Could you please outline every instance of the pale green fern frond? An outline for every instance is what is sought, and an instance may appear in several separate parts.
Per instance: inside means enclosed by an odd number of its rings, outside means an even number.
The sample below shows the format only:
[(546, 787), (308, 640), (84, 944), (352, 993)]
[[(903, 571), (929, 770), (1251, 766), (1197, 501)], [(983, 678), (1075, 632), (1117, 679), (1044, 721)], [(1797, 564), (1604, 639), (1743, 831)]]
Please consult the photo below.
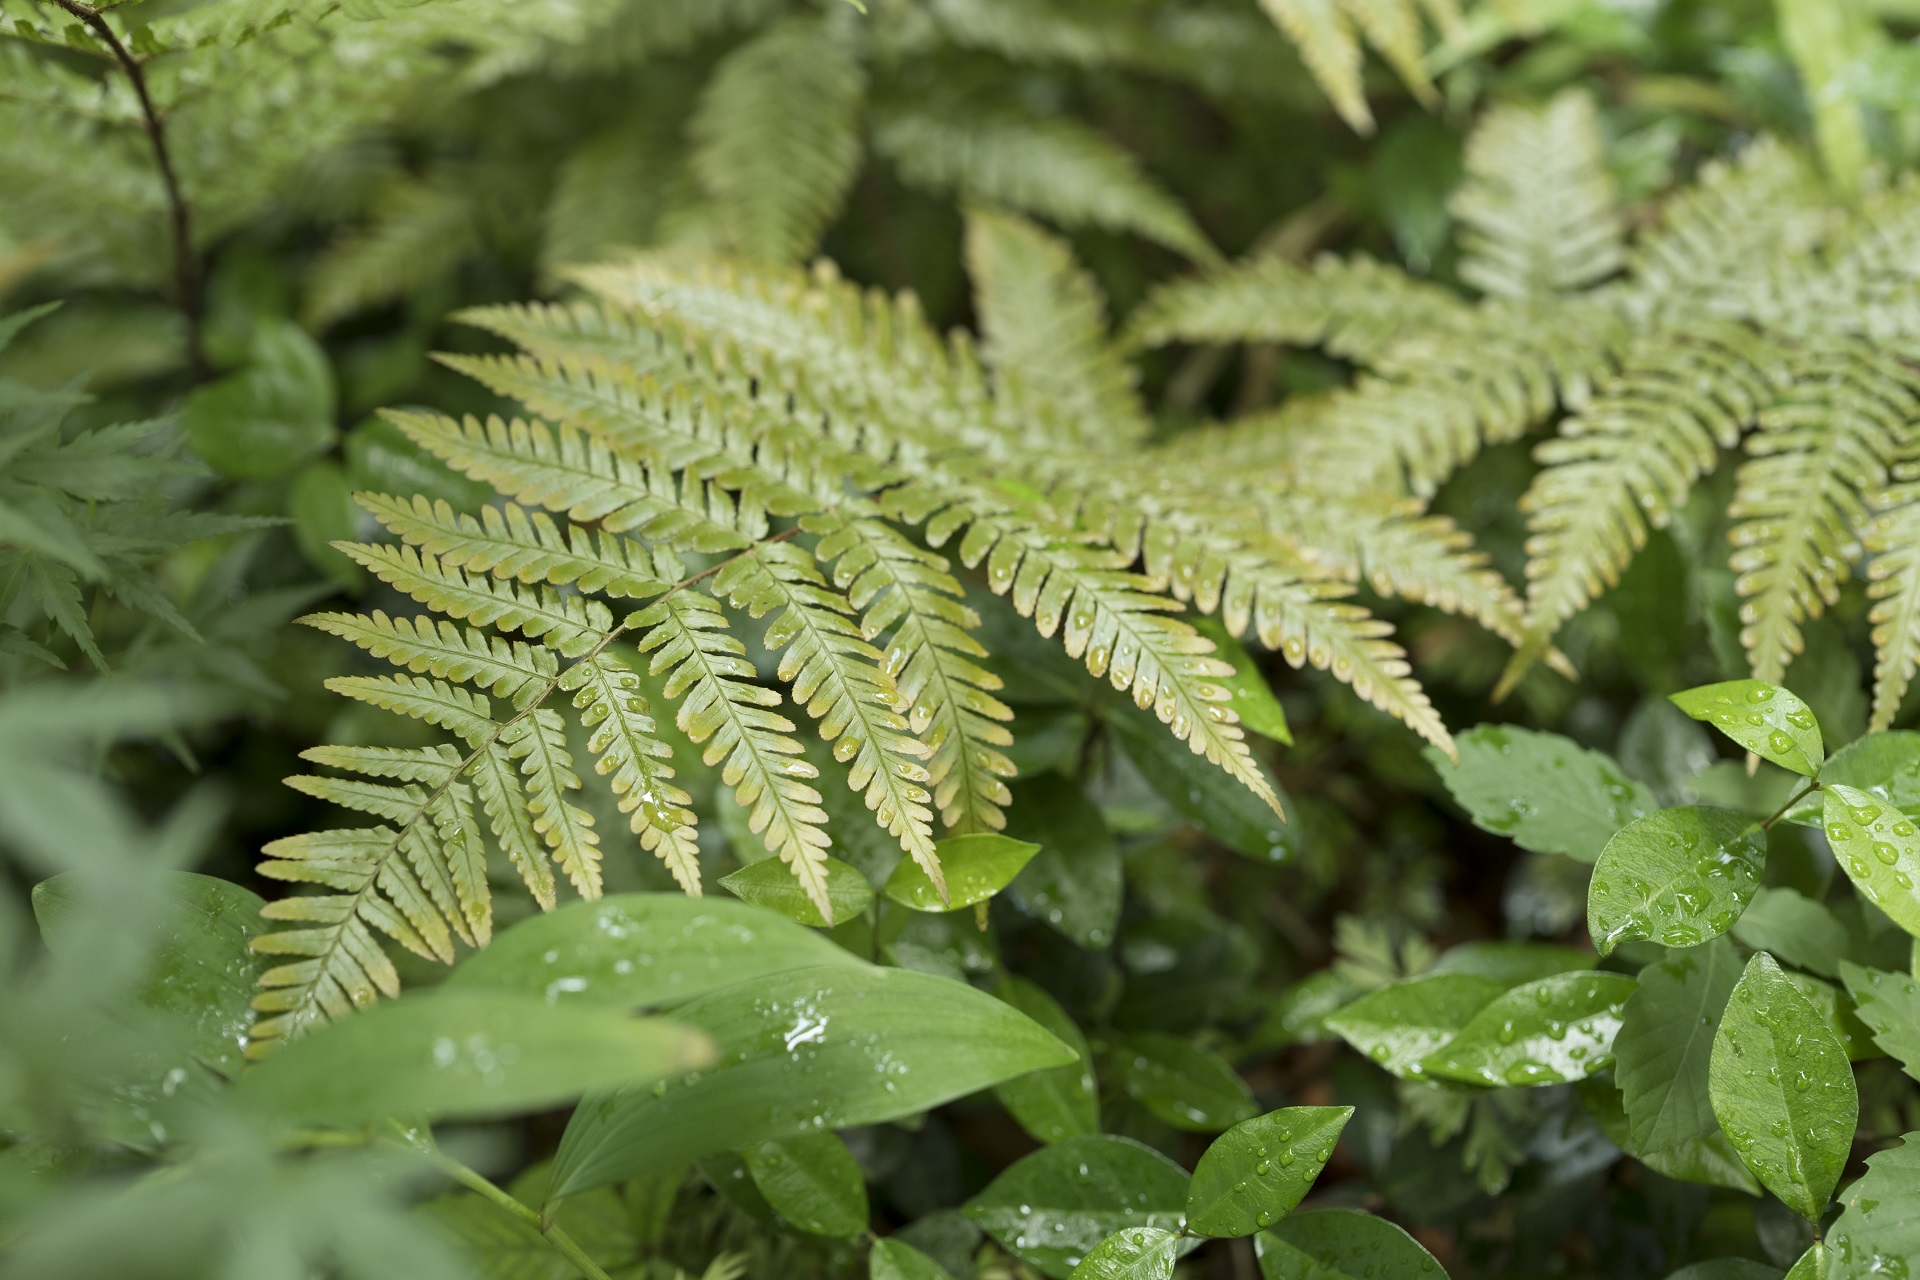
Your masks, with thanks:
[(1879, 732), (1893, 724), (1920, 662), (1920, 489), (1910, 455), (1895, 466), (1899, 482), (1872, 497), (1876, 514), (1862, 532), (1862, 544), (1872, 557), (1867, 567), (1867, 594), (1873, 602), (1869, 614), (1876, 657), (1870, 729)]
[(1361, 83), (1362, 47), (1341, 0), (1261, 0), (1262, 7), (1299, 50), (1303, 61), (1343, 119), (1358, 132), (1370, 133), (1375, 125)]
[(313, 266), (307, 282), (304, 309), (305, 323), (318, 330), (358, 311), (406, 297), (430, 281), (454, 270), (481, 245), (481, 228), (475, 216), (473, 192), (443, 176), (437, 179), (408, 179), (395, 184), (381, 198), (368, 225), (334, 242)]
[(426, 672), (440, 679), (477, 684), (496, 696), (517, 702), (519, 696), (557, 674), (557, 661), (552, 651), (543, 646), (509, 641), (474, 627), (463, 632), (449, 622), (429, 618), (395, 619), (376, 609), (371, 615), (328, 613), (305, 616), (301, 622), (358, 644), (376, 657), (386, 659), (417, 674)]
[(572, 667), (560, 688), (574, 692), (573, 704), (590, 732), (589, 746), (596, 758), (596, 771), (608, 776), (620, 810), (630, 815), (630, 826), (644, 849), (660, 857), (685, 893), (698, 895), (701, 889), (695, 816), (690, 809), (691, 797), (675, 784), (670, 749), (660, 740), (637, 675), (618, 658), (604, 651)]

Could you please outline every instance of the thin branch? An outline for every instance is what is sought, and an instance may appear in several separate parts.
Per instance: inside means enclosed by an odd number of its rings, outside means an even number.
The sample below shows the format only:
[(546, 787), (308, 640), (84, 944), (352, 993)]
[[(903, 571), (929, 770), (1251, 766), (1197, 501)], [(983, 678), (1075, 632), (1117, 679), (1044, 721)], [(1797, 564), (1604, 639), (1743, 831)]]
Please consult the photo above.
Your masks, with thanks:
[(80, 0), (53, 0), (60, 7), (89, 27), (110, 51), (134, 87), (142, 112), (144, 125), (164, 187), (169, 212), (174, 254), (176, 304), (187, 320), (189, 356), (197, 376), (208, 373), (202, 341), (203, 296), (200, 263), (192, 241), (190, 212), (170, 156), (163, 120), (152, 99), (140, 61), (133, 56), (103, 16), (102, 10)]

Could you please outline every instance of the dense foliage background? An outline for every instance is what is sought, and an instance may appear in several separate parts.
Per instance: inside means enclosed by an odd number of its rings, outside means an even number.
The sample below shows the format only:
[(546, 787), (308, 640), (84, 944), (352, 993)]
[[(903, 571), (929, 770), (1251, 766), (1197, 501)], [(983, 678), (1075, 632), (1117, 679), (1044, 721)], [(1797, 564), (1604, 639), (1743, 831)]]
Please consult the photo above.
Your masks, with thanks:
[[(830, 936), (858, 957), (991, 990), (1080, 1046), (1087, 1070), (844, 1131), (871, 1215), (804, 1228), (765, 1167), (714, 1152), (580, 1197), (568, 1230), (610, 1275), (913, 1276), (870, 1233), (911, 1243), (958, 1280), (1068, 1273), (1060, 1258), (960, 1211), (1028, 1153), (1096, 1122), (1191, 1169), (1214, 1135), (1276, 1107), (1353, 1107), (1305, 1206), (1362, 1209), (1402, 1225), (1451, 1276), (1659, 1277), (1717, 1258), (1699, 1277), (1780, 1276), (1833, 1224), (1717, 1145), (1663, 1156), (1622, 1111), (1620, 1070), (1474, 1087), (1383, 1069), (1322, 1019), (1435, 968), (1512, 984), (1572, 969), (1630, 976), (1690, 953), (1731, 982), (1750, 951), (1786, 964), (1858, 1060), (1858, 1129), (1838, 1169), (1842, 1188), (1920, 1122), (1913, 1082), (1855, 1018), (1841, 964), (1911, 972), (1901, 913), (1854, 891), (1816, 817), (1777, 821), (1797, 789), (1779, 747), (1723, 739), (1666, 702), (1687, 687), (1756, 674), (1805, 698), (1829, 751), (1912, 719), (1915, 411), (1911, 165), (1920, 146), (1920, 8), (1899, 0), (1084, 0), (491, 0), (0, 2), (0, 747), (0, 964), (0, 1273), (24, 1276), (564, 1276), (576, 1267), (525, 1220), (489, 1217), (469, 1165), (537, 1206), (567, 1117), (558, 1095), (466, 1110), (477, 1122), (346, 1143), (259, 1126), (222, 1092), (252, 1014), (228, 1009), (210, 1062), (195, 973), (224, 964), (176, 954), (180, 870), (237, 948), (293, 876), (259, 871), (262, 846), (338, 824), (338, 789), (281, 786), (316, 746), (420, 748), (443, 736), (325, 687), (385, 668), (298, 615), (417, 614), (392, 566), (334, 546), (406, 532), (351, 494), (421, 495), (470, 514), (531, 492), (465, 466), (384, 409), (558, 417), (559, 391), (483, 376), (515, 347), (639, 365), (631, 331), (473, 307), (593, 297), (639, 306), (681, 363), (702, 368), (723, 425), (779, 398), (905, 441), (899, 478), (874, 481), (817, 445), (825, 487), (863, 493), (935, 477), (1023, 508), (1075, 485), (1075, 537), (1141, 554), (1153, 588), (1214, 612), (1249, 753), (1232, 767), (1274, 786), (1287, 821), (1140, 711), (1104, 669), (1035, 634), (1033, 593), (958, 535), (944, 549), (979, 638), (986, 764), (957, 800), (933, 787), (925, 839), (998, 829), (1041, 850), (964, 911), (917, 911), (883, 892), (902, 853), (841, 782), (860, 731), (826, 747), (790, 704), (856, 904)], [(1768, 820), (1738, 926), (1697, 950), (1645, 923), (1592, 949), (1590, 865), (1617, 829), (1661, 806), (1695, 803)], [(596, 778), (573, 799), (599, 831), (598, 887), (661, 893), (792, 855), (670, 712), (662, 671), (627, 649), (675, 768), (647, 837)], [(881, 394), (688, 303), (716, 260), (742, 263), (716, 292), (800, 300), (777, 318), (852, 315), (848, 282), (914, 298), (927, 326), (977, 335), (949, 369), (913, 343), (914, 309), (870, 300), (866, 333), (897, 334), (902, 380), (949, 396), (903, 427)], [(1698, 383), (1625, 477), (1539, 481), (1566, 420), (1621, 415), (1690, 378)], [(728, 529), (752, 539), (820, 532), (770, 449), (713, 482)], [(636, 524), (635, 580), (726, 573), (734, 547)], [(1012, 442), (982, 477), (910, 455), (960, 438), (989, 386)], [(1843, 779), (1905, 806), (1919, 753), (1897, 732)], [(790, 686), (750, 592), (729, 599), (748, 683)], [(1304, 1275), (1232, 1238), (1181, 1261), (1180, 1276)], [(1920, 1256), (1865, 1246), (1794, 1275), (1904, 1275)], [(502, 857), (489, 867), (495, 935), (538, 910)], [(1631, 500), (1560, 533), (1542, 519), (1607, 483)], [(554, 739), (588, 776), (595, 719), (568, 712)], [(737, 891), (802, 918), (815, 909), (781, 875)], [(638, 249), (654, 275), (583, 277), (566, 269)], [(82, 873), (66, 916), (28, 892), (60, 872)], [(440, 983), (445, 967), (390, 947), (408, 989)], [(910, 546), (944, 498), (911, 517), (877, 506)], [(1242, 498), (1273, 527), (1227, 523)], [(834, 275), (780, 274), (821, 257)]]

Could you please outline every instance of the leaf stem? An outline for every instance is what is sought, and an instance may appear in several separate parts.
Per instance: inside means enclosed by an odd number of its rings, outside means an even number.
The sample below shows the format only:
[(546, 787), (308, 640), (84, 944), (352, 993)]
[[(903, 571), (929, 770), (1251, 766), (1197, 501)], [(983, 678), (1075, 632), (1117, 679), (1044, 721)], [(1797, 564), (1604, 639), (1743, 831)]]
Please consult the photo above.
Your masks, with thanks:
[(436, 1168), (458, 1183), (486, 1199), (511, 1216), (537, 1231), (588, 1280), (611, 1280), (606, 1271), (556, 1222), (549, 1222), (540, 1214), (476, 1171), (443, 1153), (435, 1146), (416, 1149)]
[(1772, 814), (1760, 823), (1761, 830), (1767, 830), (1801, 800), (1814, 791), (1821, 789), (1821, 785), (1817, 778), (1807, 780), (1807, 785), (1791, 797)]

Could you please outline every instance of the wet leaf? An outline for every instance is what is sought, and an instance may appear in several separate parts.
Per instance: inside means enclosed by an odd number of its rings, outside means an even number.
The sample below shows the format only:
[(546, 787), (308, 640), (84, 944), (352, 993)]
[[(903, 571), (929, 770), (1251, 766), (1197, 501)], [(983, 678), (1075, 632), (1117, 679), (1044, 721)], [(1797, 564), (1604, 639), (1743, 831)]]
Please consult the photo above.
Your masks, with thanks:
[(1920, 1257), (1920, 1140), (1920, 1134), (1904, 1134), (1901, 1146), (1883, 1150), (1867, 1158), (1867, 1172), (1849, 1186), (1842, 1200), (1843, 1209), (1825, 1236), (1830, 1258), (1837, 1264), (1827, 1274), (1837, 1280), (1870, 1277), (1900, 1280)]
[(803, 925), (818, 927), (836, 926), (862, 914), (875, 897), (869, 883), (857, 869), (829, 856), (823, 860), (829, 901), (834, 913), (833, 921), (827, 921), (784, 863), (774, 857), (751, 863), (721, 879), (719, 883), (744, 901), (776, 912)]
[(1442, 953), (1428, 972), (1434, 974), (1467, 974), (1491, 979), (1503, 989), (1562, 973), (1588, 969), (1594, 957), (1585, 949), (1532, 942), (1496, 940), (1478, 940), (1457, 945)]
[(1072, 1280), (1171, 1280), (1182, 1242), (1180, 1237), (1168, 1231), (1150, 1227), (1134, 1227), (1121, 1230), (1101, 1241), (1071, 1273)]
[(744, 1148), (739, 1154), (766, 1203), (791, 1227), (806, 1233), (838, 1237), (858, 1236), (868, 1228), (868, 1204), (862, 1171), (845, 1144), (835, 1134), (815, 1132), (770, 1140)]
[(925, 1254), (902, 1241), (892, 1238), (883, 1238), (875, 1241), (869, 1257), (869, 1280), (952, 1280), (951, 1274)]
[[(1878, 801), (1903, 809), (1920, 808), (1920, 733), (1909, 731), (1890, 731), (1865, 735), (1834, 753), (1820, 768), (1822, 787), (1839, 784), (1866, 792)], [(1819, 826), (1825, 799), (1824, 791), (1811, 791), (1795, 802), (1786, 815), (1792, 821)]]
[(1787, 888), (1761, 888), (1732, 930), (1734, 937), (1752, 949), (1767, 951), (1785, 962), (1830, 977), (1837, 977), (1839, 958), (1850, 950), (1847, 929), (1825, 906)]
[(1884, 1056), (1873, 1040), (1871, 1031), (1857, 1016), (1852, 999), (1832, 983), (1802, 972), (1786, 971), (1787, 978), (1813, 1006), (1823, 1022), (1841, 1043), (1850, 1061), (1858, 1062)]
[(1196, 1234), (1215, 1237), (1249, 1236), (1288, 1213), (1304, 1198), (1328, 1160), (1353, 1107), (1288, 1107), (1238, 1124), (1207, 1147), (1194, 1171), (1187, 1202), (1187, 1229)]
[[(1105, 720), (1131, 760), (1154, 789), (1176, 812), (1237, 853), (1262, 863), (1285, 862), (1298, 851), (1299, 833), (1252, 791), (1167, 732), (1152, 714), (1124, 703), (1109, 707)], [(1253, 763), (1286, 808), (1287, 802), (1277, 782), (1256, 756)]]
[(710, 992), (673, 1010), (675, 1021), (704, 1030), (719, 1048), (719, 1066), (682, 1079), (594, 1095), (577, 1108), (555, 1158), (554, 1197), (678, 1167), (704, 1155), (795, 1134), (883, 1122), (919, 1112), (1026, 1072), (1073, 1062), (1071, 1049), (1008, 1005), (957, 981), (905, 970), (856, 965), (783, 971)]
[(958, 910), (993, 897), (1016, 878), (1038, 850), (1039, 846), (998, 834), (978, 833), (942, 839), (935, 844), (950, 895), (945, 901), (925, 871), (909, 859), (900, 860), (882, 890), (888, 898), (914, 910), (932, 912)]
[(444, 990), (406, 997), (359, 1011), (282, 1046), (243, 1075), (234, 1090), (235, 1098), (255, 1111), (294, 1123), (352, 1127), (387, 1116), (481, 1118), (540, 1109), (570, 1100), (590, 1090), (684, 1072), (714, 1061), (714, 1046), (696, 1028), (592, 1007), (554, 1007), (537, 998), (500, 992)]
[(310, 458), (328, 449), (336, 437), (334, 380), (325, 354), (310, 336), (289, 320), (275, 319), (258, 325), (251, 334), (248, 365), (242, 370), (196, 389), (188, 395), (181, 414), (182, 425), (195, 453), (221, 473), (241, 479), (267, 479), (292, 473)]
[(1092, 1070), (1090, 1052), (1083, 1034), (1067, 1013), (1044, 989), (1024, 979), (1008, 976), (996, 987), (995, 994), (1055, 1035), (1078, 1054), (1077, 1062), (1029, 1073), (996, 1086), (995, 1095), (1028, 1133), (1043, 1144), (1100, 1132), (1097, 1084)]
[(572, 903), (514, 925), (456, 967), (445, 985), (450, 988), (484, 988), (538, 995), (550, 1003), (607, 1005), (633, 1009), (690, 999), (723, 986), (792, 969), (828, 965), (863, 969), (866, 964), (822, 935), (762, 908), (721, 898), (691, 898), (677, 892), (621, 894), (590, 902)]
[(1174, 1232), (1182, 1228), (1190, 1178), (1184, 1170), (1157, 1152), (1133, 1140), (1111, 1135), (1070, 1139), (1029, 1155), (1005, 1170), (963, 1209), (966, 1216), (1023, 1261), (1057, 1280), (1063, 1280), (1107, 1235), (1128, 1227), (1146, 1226)]
[(1769, 954), (1755, 954), (1735, 987), (1715, 1037), (1709, 1068), (1710, 1095), (1715, 1114), (1733, 1146), (1758, 1180), (1801, 1216), (1817, 1222), (1831, 1196), (1851, 1146), (1858, 1119), (1858, 1101), (1852, 1069), (1841, 1044)]
[(1778, 1268), (1744, 1258), (1724, 1258), (1697, 1262), (1673, 1272), (1666, 1280), (1783, 1280)]
[(1727, 810), (1693, 806), (1663, 810), (1634, 821), (1611, 838), (1598, 860), (1588, 892), (1588, 928), (1598, 950), (1605, 956), (1623, 941), (1645, 938), (1673, 948), (1694, 947), (1731, 929), (1758, 888), (1767, 853), (1766, 832), (1752, 818)]
[(1868, 969), (1844, 961), (1841, 966), (1842, 976), (1855, 1003), (1858, 1018), (1870, 1029), (1874, 1042), (1900, 1063), (1910, 1077), (1920, 1080), (1920, 982), (1907, 974)]
[(1163, 1033), (1146, 1032), (1130, 1035), (1115, 1046), (1112, 1064), (1126, 1094), (1164, 1122), (1177, 1128), (1195, 1132), (1219, 1132), (1255, 1115), (1259, 1111), (1246, 1084), (1224, 1059), (1183, 1039)]
[(1009, 812), (1008, 835), (1039, 844), (1039, 850), (1008, 888), (1010, 898), (1079, 946), (1096, 951), (1112, 943), (1122, 907), (1123, 870), (1114, 839), (1098, 809), (1089, 802), (1077, 784), (1057, 774), (1044, 774), (1013, 785), (1014, 804)]
[(1290, 746), (1293, 741), (1283, 708), (1247, 648), (1211, 615), (1202, 615), (1192, 618), (1190, 624), (1215, 643), (1216, 655), (1234, 668), (1233, 676), (1215, 679), (1230, 694), (1229, 703), (1245, 729)]
[(1427, 1075), (1423, 1062), (1457, 1035), (1481, 1009), (1508, 989), (1507, 985), (1482, 976), (1459, 972), (1428, 974), (1371, 992), (1325, 1018), (1325, 1025), (1378, 1065), (1401, 1079), (1421, 1079)]
[(1428, 1057), (1423, 1064), (1429, 1074), (1464, 1082), (1495, 1086), (1552, 1084), (1582, 1079), (1609, 1061), (1624, 1002), (1636, 988), (1633, 979), (1616, 974), (1590, 971), (1563, 974), (1513, 988), (1483, 1007), (1448, 1045)]
[(1795, 1263), (1782, 1280), (1825, 1280), (1830, 1264), (1830, 1255), (1824, 1243), (1816, 1241)]
[(1826, 786), (1822, 815), (1825, 832), (1839, 864), (1863, 895), (1909, 934), (1920, 936), (1920, 827), (1904, 812), (1866, 792), (1843, 785)]
[(1810, 777), (1818, 772), (1825, 758), (1820, 729), (1814, 714), (1803, 700), (1784, 688), (1763, 681), (1747, 679), (1702, 686), (1671, 695), (1671, 701), (1690, 717), (1711, 724), (1742, 747), (1793, 772)]
[(1505, 726), (1481, 725), (1456, 738), (1461, 760), (1456, 766), (1431, 747), (1426, 755), (1456, 800), (1481, 829), (1508, 837), (1532, 852), (1564, 854), (1586, 862), (1593, 862), (1616, 831), (1659, 807), (1650, 790), (1630, 778), (1609, 758), (1558, 735)]
[(1444, 1280), (1445, 1273), (1435, 1258), (1402, 1228), (1382, 1218), (1355, 1210), (1334, 1208), (1295, 1213), (1256, 1237), (1256, 1251), (1264, 1280), (1385, 1280)]

